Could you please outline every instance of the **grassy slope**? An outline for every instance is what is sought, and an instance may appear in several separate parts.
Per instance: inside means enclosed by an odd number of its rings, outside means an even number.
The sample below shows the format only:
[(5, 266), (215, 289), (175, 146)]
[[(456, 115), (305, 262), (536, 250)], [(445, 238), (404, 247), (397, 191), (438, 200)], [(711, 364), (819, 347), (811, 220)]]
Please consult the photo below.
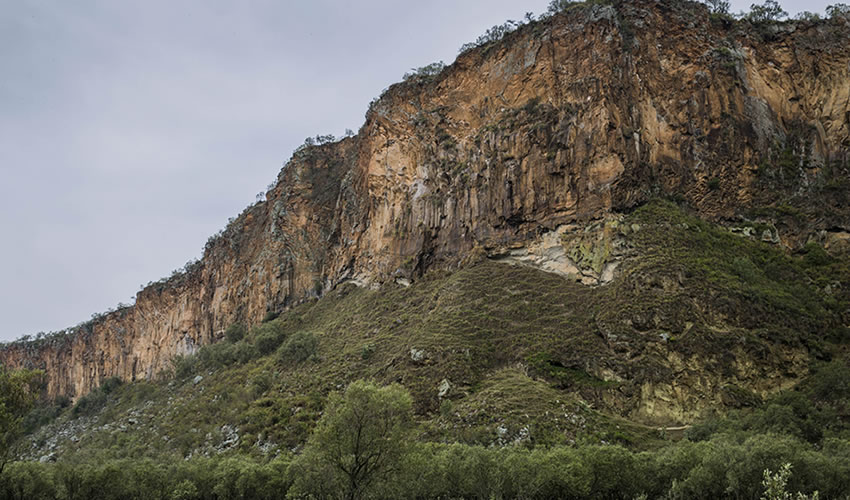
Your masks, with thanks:
[[(741, 237), (693, 217), (669, 202), (653, 202), (624, 218), (616, 236), (632, 256), (615, 282), (594, 289), (533, 269), (483, 261), (454, 272), (431, 272), (408, 288), (389, 284), (375, 291), (344, 284), (321, 299), (301, 305), (257, 329), (235, 344), (221, 342), (184, 366), (178, 378), (160, 383), (136, 382), (90, 397), (91, 405), (67, 412), (31, 436), (33, 458), (53, 451), (60, 455), (179, 456), (235, 449), (260, 455), (261, 450), (295, 449), (303, 443), (320, 414), (327, 394), (360, 377), (404, 384), (414, 396), (424, 439), (486, 443), (528, 440), (532, 443), (621, 442), (637, 448), (655, 447), (666, 437), (653, 427), (626, 420), (639, 402), (641, 384), (684, 377), (669, 365), (670, 352), (690, 363), (691, 377), (735, 371), (736, 358), (746, 357), (768, 373), (781, 372), (788, 351), (813, 359), (828, 357), (847, 336), (840, 317), (848, 304), (832, 284), (850, 282), (845, 264), (810, 246), (803, 256), (791, 257), (768, 244)], [(300, 361), (286, 342), (300, 333), (318, 340), (317, 350)], [(733, 406), (759, 405), (761, 399), (748, 388), (734, 386), (724, 400)], [(256, 349), (264, 335), (284, 344), (278, 352), (261, 357)], [(451, 382), (445, 398), (437, 397), (442, 380)], [(239, 442), (226, 444), (233, 431), (224, 425), (238, 428)]]

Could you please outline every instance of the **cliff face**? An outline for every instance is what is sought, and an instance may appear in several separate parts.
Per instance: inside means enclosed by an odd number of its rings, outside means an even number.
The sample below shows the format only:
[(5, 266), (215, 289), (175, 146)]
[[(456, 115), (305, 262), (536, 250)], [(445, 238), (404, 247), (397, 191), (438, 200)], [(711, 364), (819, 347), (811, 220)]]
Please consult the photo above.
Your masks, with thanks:
[(105, 316), (62, 338), (38, 343), (7, 345), (0, 353), (0, 361), (13, 366), (33, 366), (47, 369), (50, 395), (82, 395), (108, 377), (152, 378), (169, 366), (172, 357), (218, 339), (231, 322), (258, 323), (267, 314), (351, 280), (363, 285), (414, 278), (430, 267), (454, 267), (472, 253), (522, 257), (592, 284), (611, 280), (615, 267), (582, 264), (581, 259), (553, 247), (575, 228), (631, 208), (660, 193), (686, 199), (705, 218), (730, 221), (764, 207), (800, 201), (801, 217), (770, 234), (775, 243), (794, 247), (812, 237), (839, 237), (850, 228), (846, 183), (850, 157), (850, 21), (839, 20), (761, 27), (712, 21), (703, 6), (639, 1), (626, 5), (581, 7), (520, 29), (500, 42), (466, 52), (437, 77), (417, 77), (393, 86), (372, 105), (357, 137), (297, 151), (264, 201), (248, 208), (220, 235), (211, 240), (200, 263), (186, 273), (140, 291), (135, 306)]

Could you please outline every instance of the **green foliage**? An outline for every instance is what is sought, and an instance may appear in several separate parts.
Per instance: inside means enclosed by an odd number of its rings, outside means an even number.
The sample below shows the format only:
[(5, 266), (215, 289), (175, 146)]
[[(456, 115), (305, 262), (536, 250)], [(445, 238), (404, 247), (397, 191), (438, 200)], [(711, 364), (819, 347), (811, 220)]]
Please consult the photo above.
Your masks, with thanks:
[(43, 372), (28, 370), (10, 370), (0, 363), (0, 475), (11, 452), (12, 447), (21, 433), (24, 418), (33, 406), (38, 396), (38, 392), (41, 388)]
[[(778, 330), (791, 327), (804, 332), (813, 332), (824, 328), (824, 323), (829, 314), (825, 303), (811, 285), (806, 270), (799, 262), (778, 249), (766, 244), (739, 237), (726, 230), (689, 216), (681, 209), (669, 202), (653, 201), (637, 210), (633, 219), (647, 228), (635, 234), (634, 240), (645, 249), (645, 258), (639, 265), (649, 272), (664, 273), (659, 266), (682, 271), (686, 280), (682, 283), (690, 295), (704, 295), (705, 304), (720, 308), (727, 317), (727, 321), (750, 328), (763, 327), (765, 321), (775, 322)], [(752, 321), (758, 315), (759, 322)]]
[(704, 0), (704, 3), (708, 6), (711, 13), (717, 15), (728, 15), (730, 7), (730, 2), (726, 0)]
[(24, 434), (30, 434), (44, 425), (51, 422), (57, 418), (71, 403), (70, 399), (64, 396), (60, 396), (53, 400), (41, 401), (35, 404), (32, 410), (26, 414), (22, 422), (22, 429)]
[(802, 11), (797, 14), (794, 17), (795, 20), (801, 21), (816, 22), (822, 19), (820, 15), (816, 13), (813, 13), (809, 11)]
[(245, 336), (246, 330), (244, 326), (238, 323), (234, 323), (229, 326), (225, 331), (225, 338), (228, 342), (235, 343), (242, 340)]
[(319, 343), (318, 339), (313, 333), (300, 331), (290, 336), (278, 350), (278, 356), (279, 360), (285, 363), (296, 363), (305, 361), (314, 356), (317, 352)]
[(585, 371), (577, 367), (567, 367), (547, 353), (536, 353), (527, 358), (528, 364), (533, 371), (554, 381), (560, 388), (568, 388), (580, 385), (603, 386), (609, 385), (606, 382), (591, 375)]
[(525, 24), (528, 20), (523, 21), (517, 21), (509, 20), (500, 25), (495, 25), (488, 29), (484, 34), (480, 36), (473, 42), (467, 43), (461, 46), (458, 52), (463, 53), (478, 47), (484, 47), (499, 41)]
[(547, 11), (548, 15), (554, 15), (565, 10), (570, 7), (576, 4), (576, 0), (551, 0), (548, 6)]
[(251, 378), (250, 384), (251, 390), (254, 396), (255, 397), (259, 397), (271, 389), (273, 382), (271, 376), (267, 372), (263, 372)]
[(199, 492), (197, 486), (190, 480), (186, 479), (176, 485), (171, 495), (171, 500), (197, 500), (199, 497)]
[(103, 392), (107, 395), (113, 392), (117, 388), (122, 385), (123, 381), (117, 376), (113, 376), (105, 379), (101, 381), (100, 388)]
[(174, 372), (174, 376), (178, 379), (185, 379), (195, 374), (198, 367), (198, 358), (193, 355), (176, 355), (172, 360), (172, 365)]
[(375, 354), (376, 347), (374, 343), (365, 343), (361, 348), (361, 358), (364, 360), (368, 360)]
[(764, 478), (762, 483), (765, 489), (762, 500), (817, 500), (820, 494), (816, 491), (810, 496), (798, 492), (795, 497), (786, 491), (788, 481), (791, 474), (791, 463), (784, 463), (776, 473), (772, 473), (769, 468), (764, 470)]
[(254, 329), (251, 336), (254, 344), (260, 355), (267, 355), (277, 350), (286, 338), (286, 332), (280, 323), (276, 321), (262, 324)]
[(7, 475), (0, 478), (0, 499), (29, 500), (199, 500), (212, 499), (245, 500), (269, 500), (285, 498), (290, 485), (287, 475), (289, 458), (281, 457), (264, 463), (248, 457), (232, 457), (230, 458), (198, 459), (170, 463), (147, 460), (113, 460), (78, 463), (64, 462), (54, 463), (20, 462), (9, 466)]
[(836, 19), (840, 17), (850, 17), (850, 5), (842, 3), (835, 3), (837, 4), (830, 5), (826, 7), (826, 12), (827, 16), (831, 19)]
[(776, 0), (766, 0), (761, 4), (752, 4), (750, 12), (746, 14), (746, 18), (756, 23), (762, 23), (775, 22), (787, 17), (789, 15)]
[(0, 479), (0, 498), (13, 500), (52, 500), (59, 497), (59, 489), (48, 469), (41, 464), (29, 462), (19, 462), (8, 465)]
[[(204, 347), (198, 355), (185, 357), (185, 374), (202, 373), (199, 384), (136, 383), (115, 387), (97, 411), (98, 428), (81, 435), (81, 442), (60, 444), (59, 464), (34, 464), (22, 481), (35, 483), (51, 477), (59, 492), (73, 490), (83, 498), (268, 498), (272, 482), (279, 498), (290, 489), (288, 480), (300, 482), (289, 495), (340, 498), (352, 489), (342, 464), (356, 463), (353, 452), (334, 463), (331, 442), (350, 447), (350, 438), (333, 438), (353, 428), (335, 407), (350, 407), (345, 396), (326, 394), (358, 378), (403, 381), (412, 395), (421, 432), (407, 436), (388, 469), (357, 491), (373, 498), (729, 498), (759, 498), (764, 471), (791, 462), (794, 473), (788, 480), (787, 490), (840, 498), (850, 487), (850, 434), (846, 420), (850, 375), (840, 349), (823, 348), (825, 362), (812, 362), (811, 375), (795, 388), (762, 400), (742, 378), (740, 387), (725, 381), (721, 395), (728, 407), (738, 408), (690, 428), (685, 439), (613, 415), (641, 391), (641, 383), (676, 376), (657, 351), (675, 352), (689, 363), (720, 359), (705, 370), (729, 370), (721, 361), (729, 351), (767, 367), (779, 351), (806, 355), (800, 343), (826, 339), (827, 326), (841, 325), (842, 297), (822, 291), (841, 277), (845, 264), (812, 242), (796, 256), (698, 219), (672, 203), (653, 200), (608, 228), (617, 244), (625, 243), (636, 258), (624, 261), (614, 281), (602, 287), (588, 287), (527, 268), (484, 261), (450, 273), (432, 272), (407, 287), (390, 285), (374, 291), (344, 284), (252, 330), (241, 340)], [(222, 456), (215, 456), (222, 423), (238, 427), (241, 441)], [(121, 432), (102, 430), (131, 416), (140, 421)], [(520, 115), (545, 112), (545, 104), (530, 102), (521, 108)], [(436, 396), (443, 377), (452, 383), (448, 396)], [(286, 454), (289, 449), (304, 450), (291, 468)], [(322, 359), (308, 364), (296, 361), (314, 357), (320, 342)], [(771, 207), (769, 216), (793, 213), (783, 207)], [(266, 459), (279, 449), (285, 457), (268, 463)], [(310, 438), (324, 407), (323, 423)]]
[(713, 191), (719, 189), (720, 187), (720, 179), (716, 178), (713, 178), (708, 181), (707, 185), (709, 189)]
[(224, 342), (214, 343), (202, 347), (197, 354), (199, 362), (205, 367), (215, 369), (226, 367), (235, 364), (245, 363), (255, 358), (257, 354), (255, 347), (244, 342), (240, 342), (233, 344)]
[(803, 249), (803, 262), (806, 267), (815, 268), (830, 265), (834, 260), (823, 248), (823, 247), (813, 242), (808, 242)]
[(688, 438), (694, 441), (704, 441), (721, 434), (727, 433), (743, 436), (755, 433), (772, 433), (790, 436), (816, 445), (826, 438), (846, 435), (846, 428), (840, 424), (837, 415), (847, 414), (850, 409), (850, 368), (844, 360), (837, 359), (830, 362), (816, 365), (812, 375), (794, 390), (782, 392), (768, 399), (762, 404), (750, 404), (748, 408), (732, 412), (727, 417), (710, 419), (693, 426), (687, 433)]
[(90, 415), (99, 410), (104, 406), (107, 400), (107, 394), (98, 387), (87, 394), (79, 398), (72, 409), (72, 415), (76, 417), (79, 416)]
[(379, 387), (372, 383), (357, 380), (349, 385), (344, 394), (334, 393), (329, 398), (325, 411), (303, 453), (294, 463), (296, 480), (294, 487), (297, 494), (321, 497), (330, 488), (338, 492), (345, 492), (344, 498), (355, 499), (367, 497), (383, 483), (392, 479), (404, 458), (413, 426), (412, 399), (405, 389), (398, 385)]
[(438, 61), (419, 68), (414, 68), (409, 72), (404, 74), (403, 79), (405, 82), (413, 79), (417, 79), (420, 81), (427, 81), (440, 74), (444, 70), (446, 66), (443, 61)]
[(831, 404), (842, 409), (850, 402), (850, 367), (844, 359), (837, 359), (828, 363), (824, 363), (815, 367), (814, 373), (802, 385), (805, 392), (814, 400), (824, 404)]

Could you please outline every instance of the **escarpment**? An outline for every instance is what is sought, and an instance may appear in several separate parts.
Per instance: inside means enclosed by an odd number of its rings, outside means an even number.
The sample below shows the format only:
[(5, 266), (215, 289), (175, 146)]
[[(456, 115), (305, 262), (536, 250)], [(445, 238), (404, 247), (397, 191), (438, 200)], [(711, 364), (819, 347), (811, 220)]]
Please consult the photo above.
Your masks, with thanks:
[[(248, 208), (209, 243), (200, 262), (185, 273), (141, 290), (134, 306), (101, 317), (59, 338), (6, 345), (0, 354), (3, 364), (45, 368), (50, 395), (82, 395), (112, 375), (127, 380), (153, 378), (170, 367), (171, 359), (222, 337), (225, 328), (235, 322), (257, 324), (267, 315), (351, 281), (363, 285), (415, 279), (431, 268), (455, 268), (473, 255), (516, 258), (594, 285), (614, 279), (616, 266), (606, 266), (610, 251), (591, 254), (568, 247), (581, 231), (662, 195), (687, 201), (702, 218), (732, 224), (749, 219), (766, 225), (770, 243), (793, 249), (812, 239), (839, 241), (850, 228), (847, 173), (850, 166), (850, 22), (839, 19), (760, 26), (713, 20), (702, 5), (641, 0), (627, 4), (582, 6), (519, 29), (498, 42), (467, 51), (439, 75), (415, 77), (391, 87), (371, 105), (359, 134), (335, 143), (302, 148), (294, 154), (263, 201)], [(669, 404), (668, 390), (644, 386), (645, 410)]]

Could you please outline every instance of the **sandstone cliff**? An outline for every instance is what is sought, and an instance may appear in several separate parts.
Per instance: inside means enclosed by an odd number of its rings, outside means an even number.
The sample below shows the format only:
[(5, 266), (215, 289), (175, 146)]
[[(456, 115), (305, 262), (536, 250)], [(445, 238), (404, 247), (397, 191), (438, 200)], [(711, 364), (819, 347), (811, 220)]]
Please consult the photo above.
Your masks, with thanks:
[(499, 42), (467, 51), (437, 77), (417, 77), (393, 86), (371, 105), (364, 125), (355, 137), (298, 151), (280, 173), (266, 200), (248, 208), (208, 245), (200, 262), (185, 273), (141, 290), (134, 306), (114, 312), (50, 341), (8, 344), (0, 353), (0, 362), (47, 369), (50, 395), (82, 395), (111, 375), (127, 380), (156, 377), (176, 354), (192, 352), (200, 345), (217, 340), (232, 322), (259, 323), (264, 316), (350, 280), (362, 285), (414, 279), (430, 267), (455, 267), (472, 253), (525, 260), (593, 285), (611, 279), (617, 269), (602, 260), (585, 261), (559, 244), (577, 228), (630, 209), (659, 194), (684, 198), (705, 218), (728, 221), (765, 212), (763, 208), (797, 203), (801, 216), (791, 221), (771, 220), (770, 240), (793, 248), (813, 237), (838, 240), (850, 229), (846, 182), (850, 158), (850, 21), (798, 22), (766, 27), (712, 20), (704, 6), (640, 0), (629, 4), (584, 6), (524, 27)]

